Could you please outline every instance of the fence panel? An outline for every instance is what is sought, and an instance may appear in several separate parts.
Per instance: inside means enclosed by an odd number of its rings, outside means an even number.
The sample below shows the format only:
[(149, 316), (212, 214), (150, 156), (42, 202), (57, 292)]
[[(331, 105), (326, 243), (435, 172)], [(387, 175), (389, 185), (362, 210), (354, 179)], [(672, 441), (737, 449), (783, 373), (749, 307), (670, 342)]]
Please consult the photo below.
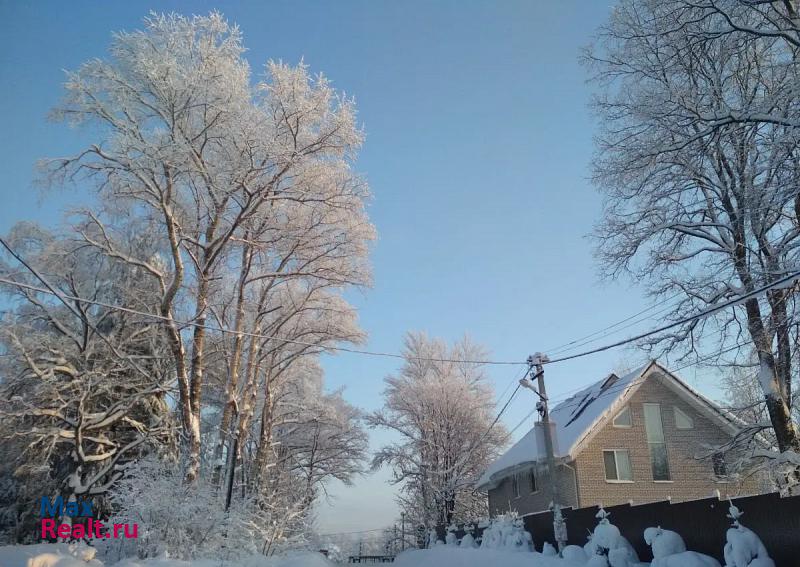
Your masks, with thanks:
[[(652, 554), (643, 537), (644, 528), (657, 526), (678, 532), (684, 540), (688, 549), (715, 557), (724, 565), (723, 551), (726, 539), (726, 532), (731, 526), (732, 520), (727, 517), (729, 502), (715, 498), (709, 498), (672, 504), (669, 500), (638, 505), (624, 504), (605, 508), (610, 514), (610, 521), (619, 528), (621, 533), (634, 547), (642, 561), (652, 561)], [(744, 513), (741, 522), (758, 535), (778, 567), (797, 567), (800, 563), (800, 496), (782, 497), (775, 493), (737, 498), (733, 503)], [(578, 509), (564, 508), (563, 514), (567, 523), (568, 544), (583, 546), (596, 525), (598, 506)], [(536, 548), (541, 551), (544, 541), (554, 542), (551, 512), (523, 515), (524, 528), (532, 534)], [(446, 528), (438, 525), (437, 531), (441, 539), (445, 538)], [(460, 538), (465, 533), (461, 525), (455, 535)], [(475, 528), (474, 536), (479, 537), (483, 529)]]
[[(727, 531), (731, 526), (731, 519), (727, 517), (729, 503), (715, 498), (709, 498), (672, 504), (667, 501), (638, 505), (626, 504), (604, 508), (610, 513), (610, 521), (619, 528), (621, 533), (633, 546), (642, 561), (652, 561), (652, 554), (643, 537), (644, 528), (658, 526), (678, 532), (683, 537), (688, 549), (715, 557), (724, 565), (723, 552)], [(800, 561), (800, 496), (782, 497), (775, 493), (738, 498), (733, 503), (744, 512), (741, 522), (759, 536), (778, 567), (798, 567)], [(564, 509), (563, 514), (567, 523), (568, 543), (583, 546), (587, 541), (587, 537), (598, 523), (596, 516), (599, 507)], [(554, 542), (551, 512), (523, 516), (525, 527), (533, 536), (538, 550), (544, 541)]]

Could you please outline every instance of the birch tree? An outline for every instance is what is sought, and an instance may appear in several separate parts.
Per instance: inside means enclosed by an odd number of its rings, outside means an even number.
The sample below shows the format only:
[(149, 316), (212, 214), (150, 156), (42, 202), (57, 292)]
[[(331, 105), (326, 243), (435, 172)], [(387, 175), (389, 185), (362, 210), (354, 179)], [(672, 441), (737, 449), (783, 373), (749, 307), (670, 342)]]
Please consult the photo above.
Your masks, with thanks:
[(475, 484), (484, 470), (500, 452), (507, 436), (503, 427), (497, 424), (491, 427), (494, 411), (493, 390), (484, 368), (479, 364), (451, 362), (445, 360), (483, 360), (487, 355), (483, 348), (465, 339), (451, 346), (420, 333), (409, 333), (406, 338), (404, 352), (406, 359), (398, 374), (385, 379), (384, 408), (368, 416), (370, 426), (384, 428), (399, 435), (399, 441), (380, 448), (373, 458), (373, 467), (388, 466), (393, 470), (393, 481), (401, 485), (400, 503), (415, 523), (429, 525), (448, 525), (454, 520), (465, 520), (485, 514), (485, 495), (476, 492)]
[[(363, 210), (368, 189), (350, 167), (363, 137), (356, 125), (353, 101), (338, 95), (323, 76), (311, 76), (306, 67), (269, 62), (262, 79), (253, 85), (239, 30), (214, 12), (208, 16), (152, 15), (145, 20), (145, 30), (115, 34), (107, 59), (92, 60), (67, 76), (65, 101), (53, 112), (56, 118), (95, 128), (101, 138), (75, 155), (45, 162), (53, 182), (85, 180), (94, 183), (103, 209), (87, 216), (86, 243), (132, 265), (157, 283), (157, 314), (165, 320), (163, 331), (170, 347), (176, 372), (185, 449), (189, 457), (187, 481), (194, 481), (199, 473), (201, 450), (201, 403), (206, 371), (207, 323), (214, 295), (234, 256), (233, 243), (240, 243), (244, 266), (256, 249), (264, 262), (258, 277), (266, 279), (284, 275), (328, 278), (341, 286), (367, 284), (366, 250), (373, 233)], [(156, 258), (132, 255), (113, 235), (115, 218), (120, 214), (140, 216), (160, 245)], [(306, 239), (284, 265), (276, 262), (306, 226), (317, 237)], [(318, 261), (314, 273), (305, 273), (305, 263), (323, 256), (328, 262)], [(184, 341), (182, 319), (193, 322), (189, 341)], [(258, 230), (273, 236), (251, 243)]]
[[(774, 37), (749, 35), (745, 42), (739, 34), (720, 32), (726, 22), (686, 3), (626, 0), (618, 4), (609, 23), (601, 29), (598, 42), (586, 55), (600, 91), (595, 105), (601, 122), (597, 157), (593, 166), (594, 180), (605, 196), (603, 219), (596, 228), (598, 255), (605, 276), (628, 274), (647, 283), (650, 294), (666, 302), (667, 318), (673, 320), (748, 294), (795, 271), (800, 223), (797, 132), (785, 121), (770, 120), (767, 116), (791, 116), (797, 111), (791, 92), (797, 83), (796, 66), (787, 64), (791, 57)], [(707, 319), (697, 320), (654, 338), (645, 345), (660, 352), (696, 355), (711, 344), (721, 357), (728, 352), (746, 353), (751, 344), (759, 360), (752, 377), (760, 384), (779, 450), (800, 450), (797, 427), (791, 420), (792, 376), (796, 370), (795, 347), (797, 336), (795, 313), (796, 286), (785, 286), (746, 300)], [(760, 26), (760, 16), (736, 2), (722, 3), (736, 11), (740, 26)]]

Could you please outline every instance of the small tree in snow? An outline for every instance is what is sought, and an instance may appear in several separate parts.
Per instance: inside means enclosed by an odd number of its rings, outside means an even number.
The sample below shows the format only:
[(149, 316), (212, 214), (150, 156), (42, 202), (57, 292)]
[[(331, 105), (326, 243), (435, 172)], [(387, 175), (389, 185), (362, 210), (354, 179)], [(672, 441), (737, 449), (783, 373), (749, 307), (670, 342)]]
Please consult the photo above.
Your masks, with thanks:
[(451, 360), (482, 360), (486, 358), (485, 350), (466, 339), (449, 348), (443, 341), (428, 338), (423, 334), (410, 333), (406, 338), (405, 361), (398, 375), (386, 377), (385, 408), (366, 417), (371, 427), (383, 427), (400, 435), (399, 441), (381, 448), (375, 455), (372, 467), (391, 466), (395, 482), (401, 484), (401, 503), (414, 524), (448, 525), (454, 521), (467, 521), (486, 515), (486, 497), (475, 490), (475, 483), (485, 468), (498, 453), (505, 441), (504, 429), (498, 423), (491, 427), (494, 410), (493, 392), (487, 375), (481, 364), (457, 362)]

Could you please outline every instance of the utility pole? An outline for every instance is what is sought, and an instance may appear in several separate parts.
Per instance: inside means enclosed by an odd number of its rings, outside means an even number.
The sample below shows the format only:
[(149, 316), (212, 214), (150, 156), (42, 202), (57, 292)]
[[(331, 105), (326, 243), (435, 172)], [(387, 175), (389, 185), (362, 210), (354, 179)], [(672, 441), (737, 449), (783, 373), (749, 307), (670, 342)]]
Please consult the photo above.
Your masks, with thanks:
[(558, 546), (559, 556), (563, 551), (567, 540), (566, 527), (561, 513), (560, 498), (555, 461), (552, 433), (550, 425), (548, 401), (544, 379), (544, 372), (543, 365), (549, 361), (548, 356), (537, 352), (536, 354), (529, 356), (527, 361), (531, 370), (536, 372), (530, 377), (537, 380), (538, 391), (534, 390), (539, 397), (536, 408), (541, 418), (546, 455), (548, 474), (550, 480), (552, 503), (554, 518), (553, 522), (554, 534)]
[(401, 538), (402, 536), (401, 545), (401, 551), (404, 551), (406, 542), (405, 539), (405, 512), (401, 512)]

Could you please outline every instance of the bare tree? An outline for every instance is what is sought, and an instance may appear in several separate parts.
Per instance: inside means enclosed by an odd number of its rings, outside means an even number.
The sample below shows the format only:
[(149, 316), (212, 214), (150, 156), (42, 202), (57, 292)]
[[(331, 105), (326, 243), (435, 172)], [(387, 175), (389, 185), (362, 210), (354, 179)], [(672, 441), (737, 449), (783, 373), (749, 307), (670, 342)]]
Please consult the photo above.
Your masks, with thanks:
[[(800, 177), (797, 134), (792, 126), (775, 120), (754, 120), (766, 108), (773, 115), (792, 115), (796, 97), (786, 96), (797, 82), (795, 66), (786, 64), (788, 54), (775, 46), (775, 38), (751, 36), (744, 42), (738, 34), (720, 32), (721, 20), (685, 3), (647, 0), (624, 0), (617, 6), (608, 25), (601, 30), (599, 43), (586, 53), (600, 91), (595, 104), (602, 123), (593, 178), (606, 197), (602, 223), (597, 226), (598, 254), (605, 275), (613, 278), (625, 272), (648, 283), (650, 294), (672, 305), (667, 316), (673, 320), (745, 295), (796, 271), (800, 228), (797, 181)], [(712, 345), (722, 359), (727, 352), (745, 353), (751, 344), (759, 360), (753, 376), (760, 385), (780, 451), (800, 450), (797, 427), (791, 420), (793, 353), (798, 336), (794, 313), (796, 288), (784, 286), (745, 300), (706, 319), (694, 321), (647, 341), (648, 348), (690, 356)], [(760, 15), (737, 9), (740, 25), (759, 26)], [(740, 120), (746, 108), (749, 118)]]

